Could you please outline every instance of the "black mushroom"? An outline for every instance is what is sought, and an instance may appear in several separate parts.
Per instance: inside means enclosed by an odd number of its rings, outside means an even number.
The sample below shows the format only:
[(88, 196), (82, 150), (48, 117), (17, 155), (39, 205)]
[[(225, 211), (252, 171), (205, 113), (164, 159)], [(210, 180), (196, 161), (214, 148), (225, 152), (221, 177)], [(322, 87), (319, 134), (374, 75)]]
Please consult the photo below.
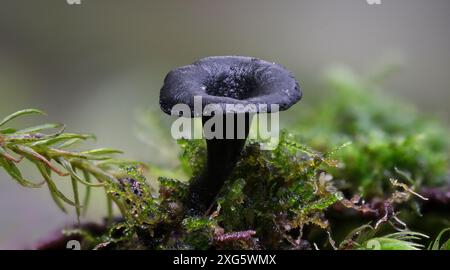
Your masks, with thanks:
[[(231, 124), (233, 136), (224, 136), (220, 138), (207, 138), (207, 160), (204, 172), (193, 180), (190, 186), (186, 205), (195, 213), (201, 213), (209, 208), (222, 187), (225, 181), (230, 175), (238, 160), (247, 138), (252, 117), (256, 113), (263, 112), (260, 108), (264, 108), (264, 112), (270, 113), (273, 105), (277, 105), (279, 111), (286, 110), (302, 98), (302, 93), (298, 84), (291, 72), (277, 64), (254, 58), (238, 56), (217, 56), (204, 58), (190, 65), (177, 68), (168, 73), (160, 93), (160, 106), (165, 113), (172, 114), (172, 108), (178, 104), (184, 104), (190, 107), (190, 115), (181, 115), (185, 117), (202, 117), (203, 129), (211, 117), (218, 114), (216, 109), (222, 109), (222, 127), (213, 128), (221, 128), (224, 133), (228, 132)], [(195, 106), (194, 97), (201, 97), (201, 112), (197, 111)], [(239, 126), (238, 116), (243, 116), (245, 126)], [(229, 110), (227, 105), (236, 105), (241, 110)], [(212, 113), (207, 111), (210, 104), (215, 106)]]

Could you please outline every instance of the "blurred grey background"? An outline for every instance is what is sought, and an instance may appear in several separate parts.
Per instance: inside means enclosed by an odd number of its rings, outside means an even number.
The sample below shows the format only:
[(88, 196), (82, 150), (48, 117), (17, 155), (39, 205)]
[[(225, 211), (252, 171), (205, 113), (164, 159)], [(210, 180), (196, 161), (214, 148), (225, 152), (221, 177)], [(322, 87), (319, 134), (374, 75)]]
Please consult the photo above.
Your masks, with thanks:
[[(82, 5), (68, 5), (66, 0), (0, 0), (0, 117), (23, 108), (34, 107), (48, 112), (49, 116), (42, 119), (33, 117), (26, 121), (18, 121), (17, 125), (53, 121), (66, 123), (71, 131), (93, 133), (98, 136), (97, 146), (110, 146), (125, 150), (127, 157), (141, 160), (160, 162), (160, 156), (155, 149), (139, 140), (135, 133), (136, 116), (140, 110), (150, 110), (159, 116), (158, 93), (166, 72), (177, 66), (188, 64), (198, 58), (214, 55), (247, 55), (281, 63), (296, 74), (304, 90), (306, 103), (319, 93), (322, 71), (335, 64), (343, 64), (362, 74), (368, 73), (385, 63), (399, 62), (403, 65), (400, 72), (385, 82), (385, 88), (402, 99), (416, 104), (420, 110), (450, 123), (450, 0), (382, 0), (382, 5), (368, 5), (366, 0), (228, 0), (224, 1), (202, 0), (121, 0), (81, 0)], [(0, 171), (0, 248), (19, 248), (28, 247), (57, 227), (75, 221), (75, 215), (62, 215), (54, 205), (46, 189), (28, 190), (20, 187)], [(97, 220), (102, 216), (104, 204), (100, 196), (87, 218)]]

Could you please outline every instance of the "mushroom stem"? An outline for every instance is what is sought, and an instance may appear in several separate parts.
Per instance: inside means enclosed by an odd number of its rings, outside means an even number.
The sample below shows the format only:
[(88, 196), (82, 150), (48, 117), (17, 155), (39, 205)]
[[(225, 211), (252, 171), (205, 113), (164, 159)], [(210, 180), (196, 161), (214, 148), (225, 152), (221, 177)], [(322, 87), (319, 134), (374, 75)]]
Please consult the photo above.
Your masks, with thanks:
[[(251, 122), (253, 114), (245, 113), (244, 117), (245, 121), (244, 139), (238, 139), (237, 135), (238, 129), (243, 127), (238, 125), (238, 119), (237, 114), (233, 114), (234, 132), (233, 139), (206, 139), (207, 151), (207, 158), (204, 172), (192, 182), (189, 188), (188, 201), (188, 212), (195, 214), (202, 214), (210, 208), (221, 189), (224, 183), (230, 176), (238, 161), (248, 136)], [(226, 134), (227, 116), (223, 114), (223, 128), (224, 134)], [(203, 116), (202, 119), (203, 125), (210, 117)]]

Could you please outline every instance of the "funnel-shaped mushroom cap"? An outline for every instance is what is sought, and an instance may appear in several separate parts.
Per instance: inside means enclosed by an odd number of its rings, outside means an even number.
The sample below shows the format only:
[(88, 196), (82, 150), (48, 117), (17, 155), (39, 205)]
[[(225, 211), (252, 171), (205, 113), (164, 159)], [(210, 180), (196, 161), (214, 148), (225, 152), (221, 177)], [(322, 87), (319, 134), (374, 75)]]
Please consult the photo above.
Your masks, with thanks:
[(173, 107), (177, 104), (185, 104), (189, 106), (191, 111), (191, 116), (194, 116), (194, 96), (202, 96), (202, 111), (207, 104), (217, 104), (225, 111), (225, 104), (241, 104), (245, 106), (251, 104), (257, 105), (256, 112), (258, 112), (260, 104), (267, 105), (267, 112), (271, 112), (271, 105), (277, 104), (280, 111), (287, 109), (301, 99), (302, 93), (298, 83), (290, 72), (280, 65), (255, 58), (238, 56), (215, 56), (201, 59), (190, 65), (177, 68), (169, 72), (165, 79), (164, 84), (160, 92), (160, 106), (165, 113), (170, 114)]

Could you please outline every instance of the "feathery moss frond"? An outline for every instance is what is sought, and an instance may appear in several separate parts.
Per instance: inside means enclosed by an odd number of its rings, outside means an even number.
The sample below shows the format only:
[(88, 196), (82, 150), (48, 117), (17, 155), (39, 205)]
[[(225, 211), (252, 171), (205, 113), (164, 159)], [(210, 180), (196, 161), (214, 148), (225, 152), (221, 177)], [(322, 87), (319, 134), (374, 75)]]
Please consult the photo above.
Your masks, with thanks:
[[(75, 206), (78, 220), (82, 212), (85, 214), (89, 200), (91, 187), (104, 187), (106, 193), (112, 192), (112, 188), (118, 181), (113, 175), (122, 167), (140, 164), (135, 162), (115, 160), (113, 154), (123, 153), (119, 150), (107, 148), (95, 149), (81, 152), (65, 150), (75, 144), (95, 137), (87, 134), (65, 133), (65, 125), (50, 123), (18, 130), (7, 127), (0, 130), (0, 165), (16, 182), (25, 187), (37, 188), (47, 184), (53, 199), (57, 205), (62, 211), (66, 212), (65, 204)], [(24, 178), (18, 166), (24, 158), (35, 164), (44, 181), (38, 183), (34, 183)], [(58, 189), (51, 172), (63, 177), (71, 177), (73, 192), (73, 200), (70, 199)], [(0, 127), (4, 126), (13, 120), (20, 117), (33, 114), (46, 115), (42, 111), (35, 109), (26, 109), (14, 113), (4, 118), (0, 123)], [(81, 206), (78, 182), (87, 188), (85, 197)], [(107, 193), (108, 199), (118, 204), (123, 204), (119, 199), (111, 199)], [(91, 176), (97, 181), (92, 183)], [(55, 128), (56, 132), (51, 133)]]

